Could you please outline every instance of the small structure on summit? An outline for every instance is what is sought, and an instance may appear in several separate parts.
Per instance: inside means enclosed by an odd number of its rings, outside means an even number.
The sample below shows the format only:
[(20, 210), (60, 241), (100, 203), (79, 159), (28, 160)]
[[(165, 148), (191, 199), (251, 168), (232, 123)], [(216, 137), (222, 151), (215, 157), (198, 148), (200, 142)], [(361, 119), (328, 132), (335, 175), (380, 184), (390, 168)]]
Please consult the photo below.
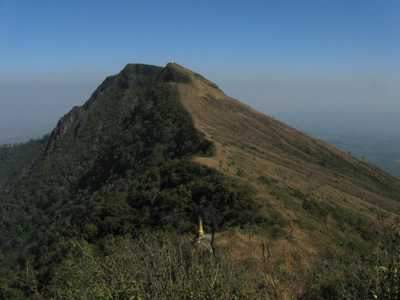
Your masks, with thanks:
[(174, 64), (175, 63), (174, 60), (171, 60), (171, 63)]

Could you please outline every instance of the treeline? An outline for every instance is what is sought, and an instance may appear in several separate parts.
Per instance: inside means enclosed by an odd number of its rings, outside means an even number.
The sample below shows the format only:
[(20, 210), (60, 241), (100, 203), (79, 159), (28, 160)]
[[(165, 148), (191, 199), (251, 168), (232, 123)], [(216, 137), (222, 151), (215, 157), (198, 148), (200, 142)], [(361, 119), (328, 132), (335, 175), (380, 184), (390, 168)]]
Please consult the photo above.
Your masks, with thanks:
[(6, 184), (10, 183), (10, 180), (26, 174), (30, 169), (35, 162), (42, 156), (48, 141), (49, 135), (46, 135), (42, 138), (29, 141), (24, 143), (11, 145), (0, 145), (0, 188), (4, 187)]

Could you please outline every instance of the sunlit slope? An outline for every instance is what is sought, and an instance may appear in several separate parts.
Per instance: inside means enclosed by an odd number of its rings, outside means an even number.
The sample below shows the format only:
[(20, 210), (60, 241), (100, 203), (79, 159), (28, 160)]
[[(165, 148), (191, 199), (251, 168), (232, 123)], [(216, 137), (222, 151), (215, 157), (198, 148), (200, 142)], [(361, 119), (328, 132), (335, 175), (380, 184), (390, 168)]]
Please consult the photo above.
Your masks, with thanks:
[[(294, 237), (304, 236), (304, 232), (299, 227), (318, 228), (319, 224), (308, 217), (303, 201), (309, 200), (328, 205), (327, 210), (331, 207), (341, 209), (346, 213), (346, 218), (361, 217), (369, 222), (368, 226), (374, 229), (397, 224), (396, 218), (400, 212), (400, 181), (373, 166), (261, 113), (227, 96), (213, 83), (199, 75), (174, 63), (173, 68), (190, 76), (191, 84), (177, 84), (183, 104), (194, 120), (196, 127), (214, 142), (217, 150), (215, 156), (207, 158), (203, 157), (196, 160), (231, 176), (240, 178), (253, 184), (258, 189), (260, 202), (266, 207), (272, 207), (282, 212), (288, 219)], [(330, 214), (326, 223), (329, 228), (336, 228), (335, 215)], [(339, 233), (345, 239), (346, 229)], [(324, 241), (323, 235), (317, 232)]]

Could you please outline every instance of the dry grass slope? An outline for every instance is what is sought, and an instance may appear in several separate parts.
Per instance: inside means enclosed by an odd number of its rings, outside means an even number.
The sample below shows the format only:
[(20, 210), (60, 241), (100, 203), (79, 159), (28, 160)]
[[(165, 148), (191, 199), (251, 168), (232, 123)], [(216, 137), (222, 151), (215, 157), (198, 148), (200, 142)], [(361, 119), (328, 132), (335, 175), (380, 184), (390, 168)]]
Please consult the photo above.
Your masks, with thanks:
[(170, 65), (191, 78), (191, 84), (177, 84), (184, 105), (194, 119), (196, 127), (215, 143), (217, 151), (215, 156), (208, 158), (196, 158), (197, 162), (210, 166), (228, 175), (247, 182), (254, 186), (258, 192), (258, 199), (266, 213), (277, 210), (285, 218), (289, 224), (286, 228), (287, 235), (301, 248), (312, 252), (328, 245), (333, 249), (340, 250), (340, 245), (348, 244), (348, 231), (337, 229), (337, 223), (330, 215), (323, 224), (307, 216), (302, 206), (304, 199), (312, 199), (319, 203), (324, 203), (347, 212), (352, 216), (365, 218), (376, 231), (386, 226), (397, 227), (400, 213), (400, 182), (379, 169), (335, 148), (259, 112), (225, 95), (216, 85), (197, 74), (176, 64)]

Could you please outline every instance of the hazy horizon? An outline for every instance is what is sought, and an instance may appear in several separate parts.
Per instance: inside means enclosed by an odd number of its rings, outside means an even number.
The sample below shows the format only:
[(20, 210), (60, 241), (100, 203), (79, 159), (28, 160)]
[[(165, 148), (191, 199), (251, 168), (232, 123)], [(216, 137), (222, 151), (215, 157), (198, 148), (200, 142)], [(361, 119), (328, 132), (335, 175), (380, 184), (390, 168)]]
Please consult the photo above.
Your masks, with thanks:
[(229, 1), (192, 3), (152, 1), (144, 3), (113, 2), (51, 3), (44, 1), (0, 0), (0, 36), (4, 42), (0, 50), (0, 140), (11, 133), (36, 137), (51, 131), (59, 119), (74, 106), (83, 104), (106, 76), (116, 74), (128, 63), (143, 63), (163, 66), (171, 60), (197, 72), (216, 83), (228, 95), (260, 111), (307, 133), (352, 134), (400, 135), (400, 53), (400, 1), (351, 1), (322, 2), (318, 1), (303, 1), (299, 3), (290, 1), (234, 2)]
[[(378, 87), (375, 93), (367, 85), (364, 90), (354, 91), (338, 101), (334, 101), (333, 89), (340, 90), (335, 94), (343, 93), (345, 82), (341, 90), (338, 81), (331, 84), (325, 82), (326, 86), (321, 88), (317, 80), (310, 80), (301, 86), (298, 81), (277, 78), (259, 78), (247, 83), (246, 78), (240, 83), (240, 74), (235, 74), (235, 78), (223, 78), (217, 75), (214, 80), (225, 93), (231, 96), (261, 112), (311, 135), (319, 134), (353, 136), (368, 135), (377, 135), (400, 136), (400, 105), (391, 105), (390, 101), (379, 100), (386, 95), (391, 100), (397, 98), (395, 86), (390, 86), (390, 92), (382, 88), (380, 93)], [(0, 142), (10, 135), (14, 137), (25, 136), (20, 141), (38, 137), (50, 132), (56, 125), (57, 121), (73, 107), (82, 105), (107, 76), (98, 75), (93, 77), (77, 76), (73, 80), (69, 77), (29, 79), (14, 85), (0, 79), (0, 99), (12, 99), (8, 101), (0, 101)]]

